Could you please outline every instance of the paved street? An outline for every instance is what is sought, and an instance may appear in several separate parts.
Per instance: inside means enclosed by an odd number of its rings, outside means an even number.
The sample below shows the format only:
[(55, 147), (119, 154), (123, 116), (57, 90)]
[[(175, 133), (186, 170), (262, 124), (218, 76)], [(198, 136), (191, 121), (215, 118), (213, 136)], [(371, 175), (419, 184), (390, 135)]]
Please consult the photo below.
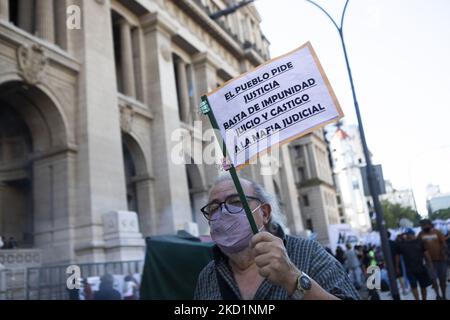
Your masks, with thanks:
[[(436, 296), (432, 286), (429, 286), (427, 292), (427, 300), (435, 300)], [(379, 292), (381, 300), (392, 300), (392, 298), (390, 294), (390, 292)], [(414, 298), (410, 290), (409, 290), (407, 294), (405, 295), (401, 294), (401, 299), (404, 300), (414, 300)], [(447, 290), (446, 288), (447, 299), (450, 298), (450, 282), (447, 282)], [(419, 295), (420, 297), (420, 293), (419, 292)], [(420, 292), (420, 288), (419, 291)]]

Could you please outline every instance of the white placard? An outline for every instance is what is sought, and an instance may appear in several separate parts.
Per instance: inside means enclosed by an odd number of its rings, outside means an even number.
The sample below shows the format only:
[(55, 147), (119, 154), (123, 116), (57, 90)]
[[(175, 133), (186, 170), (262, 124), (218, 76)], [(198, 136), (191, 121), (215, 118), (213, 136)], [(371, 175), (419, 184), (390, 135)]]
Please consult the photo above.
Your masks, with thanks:
[(343, 117), (343, 113), (329, 82), (310, 43), (309, 42), (299, 48), (287, 54), (272, 60), (247, 73), (229, 81), (212, 92), (208, 94), (208, 100), (226, 144), (231, 162), (238, 169), (248, 163), (260, 153), (267, 151), (277, 144), (289, 142), (318, 128)]
[(341, 246), (342, 249), (346, 250), (345, 247), (347, 243), (354, 245), (359, 242), (359, 238), (357, 234), (351, 227), (349, 224), (328, 224), (329, 245), (334, 255), (337, 247)]

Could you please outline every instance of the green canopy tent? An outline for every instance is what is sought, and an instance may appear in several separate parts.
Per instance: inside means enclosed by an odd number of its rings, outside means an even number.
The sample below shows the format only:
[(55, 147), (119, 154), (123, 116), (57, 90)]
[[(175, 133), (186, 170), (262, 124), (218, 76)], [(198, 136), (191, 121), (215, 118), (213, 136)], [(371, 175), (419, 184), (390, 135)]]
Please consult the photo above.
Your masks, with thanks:
[(213, 243), (200, 242), (199, 238), (179, 235), (152, 236), (146, 239), (146, 254), (145, 261), (141, 283), (140, 293), (141, 299), (150, 300), (189, 300), (193, 299), (198, 276), (201, 271), (213, 258)]

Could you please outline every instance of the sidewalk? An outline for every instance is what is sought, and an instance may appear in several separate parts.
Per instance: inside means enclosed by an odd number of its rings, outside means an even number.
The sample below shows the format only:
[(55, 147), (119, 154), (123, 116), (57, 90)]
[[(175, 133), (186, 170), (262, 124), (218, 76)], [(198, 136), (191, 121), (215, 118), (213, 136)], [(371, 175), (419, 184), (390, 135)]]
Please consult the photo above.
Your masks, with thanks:
[[(434, 300), (436, 299), (436, 295), (434, 290), (433, 289), (430, 285), (427, 289), (427, 300)], [(392, 298), (390, 294), (390, 292), (379, 292), (380, 298), (382, 300), (392, 300)], [(405, 295), (401, 294), (401, 300), (414, 300), (413, 293), (409, 290), (408, 294)], [(450, 282), (447, 282), (446, 292), (447, 296), (447, 299), (450, 300)], [(421, 297), (420, 288), (419, 289), (419, 297)]]

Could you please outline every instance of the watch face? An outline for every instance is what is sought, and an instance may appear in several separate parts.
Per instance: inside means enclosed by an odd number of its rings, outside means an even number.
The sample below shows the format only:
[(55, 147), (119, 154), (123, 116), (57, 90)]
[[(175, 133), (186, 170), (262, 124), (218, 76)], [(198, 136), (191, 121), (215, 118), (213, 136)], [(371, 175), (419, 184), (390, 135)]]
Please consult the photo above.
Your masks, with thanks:
[(300, 284), (301, 287), (305, 290), (310, 290), (312, 286), (310, 279), (306, 276), (301, 276), (299, 280)]

